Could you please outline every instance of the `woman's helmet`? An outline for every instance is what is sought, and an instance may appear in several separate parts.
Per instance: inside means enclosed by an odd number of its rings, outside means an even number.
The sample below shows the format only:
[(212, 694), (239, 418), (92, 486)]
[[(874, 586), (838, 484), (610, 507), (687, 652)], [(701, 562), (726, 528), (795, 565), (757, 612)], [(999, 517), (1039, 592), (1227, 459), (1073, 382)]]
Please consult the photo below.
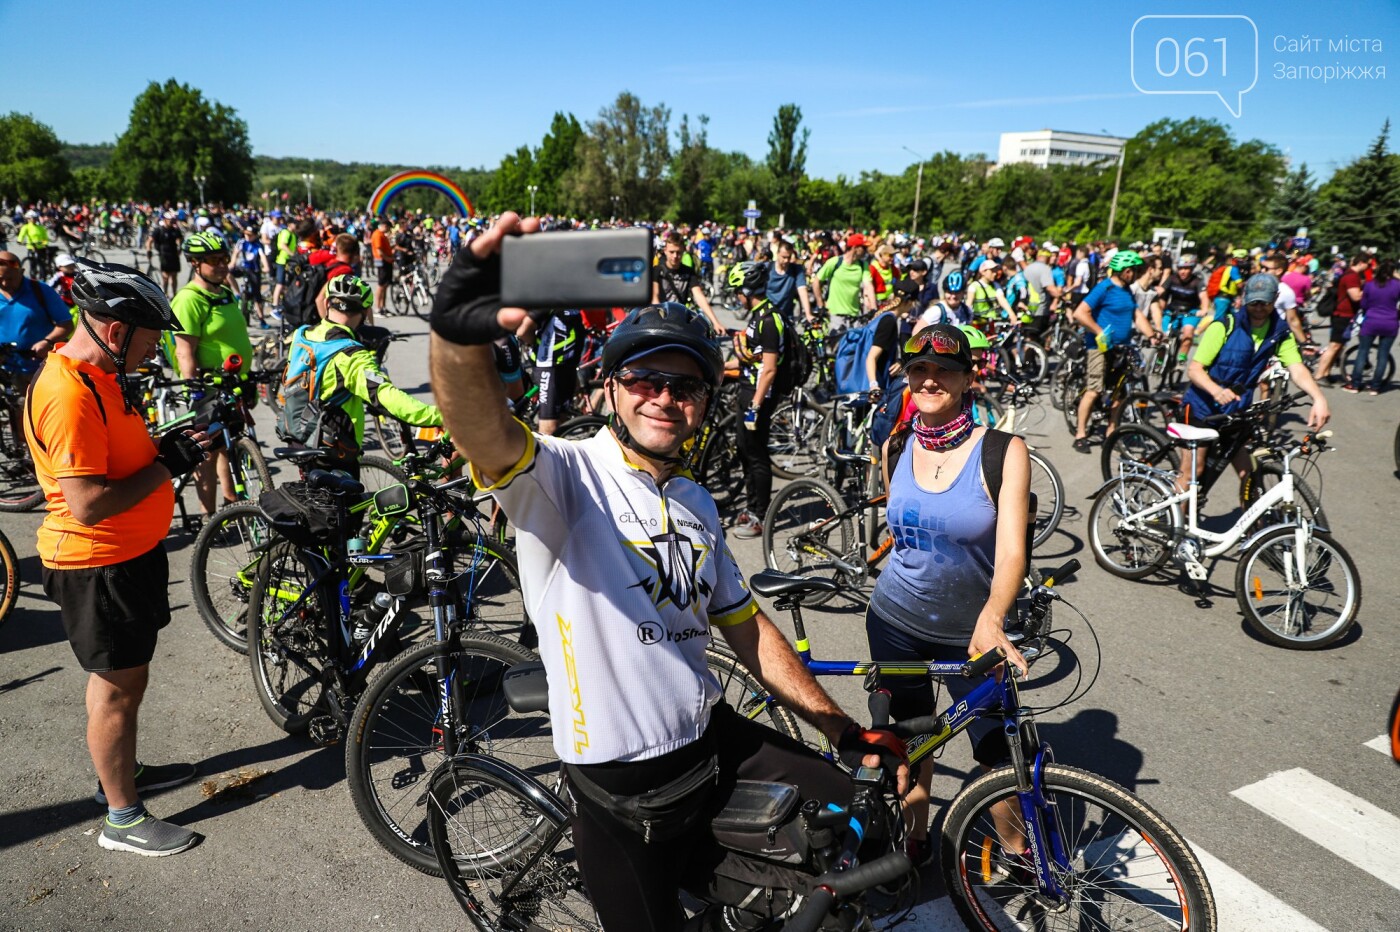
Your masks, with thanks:
[(604, 347), (602, 365), (604, 375), (609, 376), (631, 361), (646, 354), (670, 350), (685, 352), (696, 360), (706, 381), (718, 388), (723, 378), (724, 361), (708, 321), (701, 313), (674, 302), (667, 302), (633, 309), (616, 327)]
[(764, 294), (766, 290), (769, 276), (769, 270), (766, 263), (747, 261), (737, 263), (729, 269), (727, 279), (728, 285), (745, 295), (752, 297)]
[(327, 304), (330, 308), (347, 313), (361, 312), (373, 307), (373, 295), (369, 286), (358, 276), (346, 273), (331, 279), (327, 286)]
[(964, 274), (960, 271), (953, 271), (946, 276), (943, 282), (943, 289), (945, 293), (953, 292), (960, 293), (965, 289), (965, 279)]
[(182, 252), (191, 258), (230, 252), (221, 235), (216, 232), (209, 230), (194, 233), (186, 237), (182, 245)]

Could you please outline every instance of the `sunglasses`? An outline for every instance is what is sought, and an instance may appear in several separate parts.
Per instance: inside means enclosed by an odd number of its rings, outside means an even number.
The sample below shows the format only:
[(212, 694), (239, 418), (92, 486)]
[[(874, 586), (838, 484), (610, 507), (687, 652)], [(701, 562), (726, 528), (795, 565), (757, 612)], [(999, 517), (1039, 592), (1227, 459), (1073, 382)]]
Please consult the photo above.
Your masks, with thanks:
[(664, 391), (668, 391), (674, 401), (685, 403), (698, 403), (709, 398), (711, 388), (709, 383), (699, 377), (669, 373), (648, 369), (626, 369), (618, 372), (615, 378), (626, 390), (647, 400), (658, 398)]
[(927, 351), (941, 355), (958, 355), (960, 351), (960, 342), (950, 334), (931, 327), (920, 331), (912, 336), (906, 343), (904, 347), (904, 352), (906, 356), (918, 355)]

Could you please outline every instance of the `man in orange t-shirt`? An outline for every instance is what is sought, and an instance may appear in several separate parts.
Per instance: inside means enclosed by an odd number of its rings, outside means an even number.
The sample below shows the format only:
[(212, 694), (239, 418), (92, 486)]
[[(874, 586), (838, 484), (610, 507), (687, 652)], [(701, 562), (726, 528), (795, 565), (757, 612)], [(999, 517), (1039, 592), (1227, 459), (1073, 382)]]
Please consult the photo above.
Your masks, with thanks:
[(170, 622), (167, 560), (163, 544), (175, 510), (172, 478), (190, 473), (206, 456), (208, 436), (182, 428), (152, 441), (139, 408), (132, 403), (127, 377), (153, 351), (163, 331), (179, 327), (162, 289), (132, 268), (78, 261), (72, 292), (81, 313), (72, 341), (56, 345), (32, 380), (24, 411), (24, 427), (48, 511), (37, 538), (45, 592), (58, 604), (71, 648), (87, 672), (88, 747), (98, 776), (97, 802), (109, 808), (98, 843), (104, 848), (157, 856), (179, 853), (197, 842), (198, 834), (147, 814), (139, 793), (180, 785), (196, 775), (193, 764), (143, 765), (136, 760), (137, 719), (159, 630)]
[(381, 309), (385, 307), (387, 288), (392, 282), (393, 264), (393, 244), (389, 232), (390, 224), (386, 217), (381, 216), (377, 222), (377, 226), (370, 239), (376, 276), (376, 288), (374, 306)]

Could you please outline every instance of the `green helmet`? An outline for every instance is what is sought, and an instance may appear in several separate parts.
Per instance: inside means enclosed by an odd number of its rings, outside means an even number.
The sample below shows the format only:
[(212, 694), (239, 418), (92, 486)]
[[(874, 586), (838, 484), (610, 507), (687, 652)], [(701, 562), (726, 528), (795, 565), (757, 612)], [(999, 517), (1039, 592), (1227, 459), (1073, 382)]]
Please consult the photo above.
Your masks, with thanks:
[(227, 254), (229, 250), (223, 239), (218, 233), (207, 230), (189, 235), (183, 242), (182, 251), (187, 256), (196, 257), (222, 253)]
[(967, 336), (969, 343), (970, 349), (974, 351), (990, 349), (990, 344), (986, 336), (979, 329), (969, 324), (967, 325), (960, 325), (959, 329)]
[(1138, 252), (1131, 250), (1118, 250), (1109, 261), (1108, 266), (1111, 271), (1121, 271), (1128, 268), (1144, 265), (1143, 261)]
[(748, 261), (741, 261), (733, 265), (728, 272), (727, 278), (728, 286), (748, 296), (756, 296), (764, 293), (768, 284), (769, 272), (767, 263)]
[(357, 312), (367, 310), (373, 306), (373, 295), (369, 286), (361, 278), (347, 273), (331, 279), (327, 286), (327, 303), (330, 308), (344, 312)]

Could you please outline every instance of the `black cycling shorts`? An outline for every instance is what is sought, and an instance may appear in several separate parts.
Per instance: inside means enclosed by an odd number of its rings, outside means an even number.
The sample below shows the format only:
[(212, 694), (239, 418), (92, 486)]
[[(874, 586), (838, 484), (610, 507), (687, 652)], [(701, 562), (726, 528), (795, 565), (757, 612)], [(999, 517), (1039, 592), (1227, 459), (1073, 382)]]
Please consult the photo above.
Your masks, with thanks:
[(380, 286), (386, 286), (392, 284), (393, 278), (393, 264), (390, 262), (386, 262), (379, 260), (375, 260), (376, 278), (376, 284)]
[(1353, 316), (1341, 316), (1334, 314), (1330, 319), (1330, 329), (1329, 340), (1333, 343), (1344, 344), (1347, 342), (1345, 334), (1347, 330), (1353, 323), (1355, 319)]
[(79, 569), (43, 569), (42, 580), (45, 593), (59, 606), (69, 642), (80, 665), (88, 672), (107, 672), (148, 665), (154, 654), (158, 632), (171, 621), (168, 593), (168, 562), (163, 543), (140, 556), (124, 562), (103, 567)]

